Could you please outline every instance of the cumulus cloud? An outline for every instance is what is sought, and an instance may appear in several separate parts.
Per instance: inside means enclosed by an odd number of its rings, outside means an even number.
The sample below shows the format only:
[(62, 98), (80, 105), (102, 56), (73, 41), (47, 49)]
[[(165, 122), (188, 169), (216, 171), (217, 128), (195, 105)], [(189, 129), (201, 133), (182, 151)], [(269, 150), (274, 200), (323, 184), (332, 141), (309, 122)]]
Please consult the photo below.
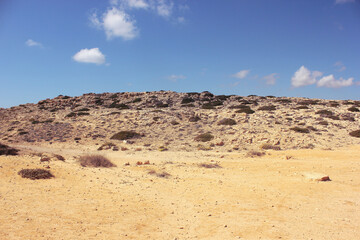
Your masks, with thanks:
[(111, 39), (115, 37), (120, 37), (126, 40), (130, 40), (134, 38), (138, 35), (138, 31), (135, 25), (135, 20), (132, 20), (129, 15), (124, 12), (124, 11), (117, 8), (113, 7), (103, 14), (102, 18), (100, 20), (95, 12), (90, 18), (91, 23), (98, 28), (104, 30), (108, 39)]
[(341, 4), (355, 2), (355, 0), (335, 0), (335, 4)]
[(340, 61), (337, 62), (333, 65), (336, 67), (339, 72), (346, 70), (346, 66)]
[(42, 47), (42, 44), (31, 39), (28, 39), (25, 43), (27, 46), (32, 47), (37, 46), (38, 47)]
[(295, 73), (291, 80), (292, 86), (295, 87), (300, 87), (314, 84), (317, 82), (317, 78), (321, 77), (324, 74), (318, 71), (311, 71), (304, 66), (301, 66)]
[(145, 0), (124, 0), (121, 2), (127, 6), (127, 7), (132, 8), (142, 9), (146, 9), (150, 6), (149, 5)]
[(105, 57), (98, 48), (94, 48), (90, 49), (84, 48), (86, 49), (82, 49), (73, 56), (73, 60), (74, 60), (78, 62), (89, 63), (94, 63), (99, 65), (105, 63)]
[(268, 85), (275, 85), (276, 81), (279, 77), (277, 73), (273, 73), (268, 75), (264, 77), (263, 76), (263, 80), (265, 80), (265, 83)]
[(186, 79), (186, 76), (180, 75), (171, 75), (167, 77), (167, 79), (173, 82), (177, 82), (177, 80)]
[(243, 70), (239, 72), (232, 75), (232, 77), (236, 78), (241, 79), (245, 78), (250, 72), (250, 70)]
[(354, 78), (350, 78), (346, 79), (341, 78), (337, 80), (333, 75), (327, 75), (329, 76), (325, 76), (318, 81), (317, 84), (318, 87), (338, 88), (343, 87), (347, 87), (353, 85), (353, 82)]

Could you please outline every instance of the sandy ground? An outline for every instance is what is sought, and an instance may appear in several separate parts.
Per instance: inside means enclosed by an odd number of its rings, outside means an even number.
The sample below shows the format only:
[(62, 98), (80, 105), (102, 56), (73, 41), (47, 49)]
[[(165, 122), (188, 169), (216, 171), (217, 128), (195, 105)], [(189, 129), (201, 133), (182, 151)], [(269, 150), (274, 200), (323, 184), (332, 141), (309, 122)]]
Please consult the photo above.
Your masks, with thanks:
[[(39, 157), (28, 154), (17, 156), (0, 156), (0, 239), (180, 239), (360, 239), (360, 145), (334, 150), (318, 150), (268, 151), (266, 156), (258, 158), (246, 158), (245, 153), (185, 152), (119, 152), (105, 151), (101, 152), (118, 166), (110, 169), (82, 168), (71, 156), (78, 154), (91, 153), (94, 149), (75, 150), (57, 146), (50, 148), (28, 146), (31, 150), (60, 153), (66, 157), (67, 161), (52, 161), (48, 163), (40, 163)], [(31, 180), (22, 178), (16, 173), (23, 168), (43, 167), (48, 164), (55, 178), (47, 180)], [(201, 168), (198, 163), (218, 163), (222, 168)], [(165, 178), (147, 174), (152, 169), (158, 173), (167, 172), (172, 176)], [(318, 182), (313, 179), (327, 175), (331, 177), (331, 182)], [(136, 162), (149, 160), (151, 165), (136, 166)], [(124, 166), (128, 161), (131, 166)]]

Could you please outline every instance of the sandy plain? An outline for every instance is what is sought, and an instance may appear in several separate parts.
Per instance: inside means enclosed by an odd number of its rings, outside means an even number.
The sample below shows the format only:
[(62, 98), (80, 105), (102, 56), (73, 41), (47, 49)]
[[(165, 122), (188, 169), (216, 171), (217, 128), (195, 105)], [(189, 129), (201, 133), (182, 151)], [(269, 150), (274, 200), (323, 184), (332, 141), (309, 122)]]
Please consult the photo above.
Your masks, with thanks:
[[(95, 147), (74, 147), (65, 143), (55, 143), (51, 145), (37, 144), (25, 144), (11, 145), (22, 150), (20, 156), (0, 156), (0, 239), (258, 239), (359, 239), (360, 232), (360, 146), (356, 145), (332, 150), (312, 149), (276, 151), (268, 150), (265, 156), (253, 158), (246, 157), (246, 152), (229, 153), (200, 151), (194, 152), (169, 151), (163, 152), (128, 151), (124, 152), (103, 151), (102, 153), (118, 166), (114, 168), (82, 168), (73, 156), (94, 153), (98, 153)], [(24, 168), (49, 168), (56, 178), (44, 180), (22, 179), (16, 172)], [(67, 161), (40, 162), (36, 152), (49, 154), (56, 153), (64, 156)], [(152, 170), (158, 173), (166, 172), (171, 175), (163, 178), (148, 173)], [(217, 164), (222, 168), (203, 168), (200, 163)], [(331, 181), (322, 182), (314, 180), (322, 176), (329, 176)], [(150, 165), (136, 165), (137, 161), (149, 161)]]

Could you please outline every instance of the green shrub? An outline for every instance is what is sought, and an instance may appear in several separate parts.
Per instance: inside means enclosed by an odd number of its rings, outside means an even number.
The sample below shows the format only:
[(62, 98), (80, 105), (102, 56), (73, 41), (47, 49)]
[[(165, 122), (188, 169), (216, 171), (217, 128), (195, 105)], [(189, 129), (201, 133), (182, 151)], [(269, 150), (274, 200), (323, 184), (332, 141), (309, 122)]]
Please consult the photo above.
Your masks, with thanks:
[(49, 179), (54, 177), (54, 176), (49, 170), (39, 169), (23, 169), (19, 171), (18, 174), (19, 175), (23, 178), (28, 178), (32, 180), (41, 179)]
[(81, 156), (79, 161), (81, 166), (86, 167), (105, 167), (103, 168), (115, 167), (116, 165), (114, 164), (109, 160), (105, 157), (100, 155), (84, 155), (86, 156)]
[(289, 129), (299, 133), (308, 133), (311, 131), (309, 129), (305, 128), (298, 127), (294, 127)]
[(236, 121), (232, 119), (227, 118), (220, 120), (218, 123), (218, 125), (236, 125)]
[(119, 132), (112, 136), (110, 139), (119, 140), (125, 140), (139, 137), (141, 136), (140, 134), (133, 131), (123, 131)]
[(212, 134), (208, 133), (203, 133), (205, 134), (201, 134), (196, 137), (195, 136), (195, 141), (199, 141), (204, 142), (211, 141), (214, 137)]
[(349, 135), (355, 137), (360, 138), (360, 130), (355, 130), (357, 131), (353, 131), (349, 133)]

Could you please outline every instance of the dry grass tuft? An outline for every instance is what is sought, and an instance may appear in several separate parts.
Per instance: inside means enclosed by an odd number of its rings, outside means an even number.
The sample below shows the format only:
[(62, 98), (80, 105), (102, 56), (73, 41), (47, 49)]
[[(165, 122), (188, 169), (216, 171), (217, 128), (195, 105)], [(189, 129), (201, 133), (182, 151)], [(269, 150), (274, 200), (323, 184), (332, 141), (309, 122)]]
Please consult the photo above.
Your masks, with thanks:
[(253, 151), (249, 151), (246, 155), (246, 157), (250, 157), (252, 158), (257, 157), (261, 157), (265, 155), (265, 153), (263, 152)]
[(106, 168), (115, 167), (117, 166), (114, 164), (109, 160), (105, 157), (100, 155), (84, 155), (86, 156), (81, 156), (79, 161), (81, 166), (86, 167), (102, 167)]
[(140, 137), (140, 134), (133, 131), (122, 131), (120, 132), (119, 132), (112, 136), (110, 139), (119, 140), (125, 140), (134, 138), (139, 137)]
[(267, 143), (263, 144), (260, 146), (261, 149), (266, 150), (274, 150), (278, 151), (282, 149), (278, 146), (277, 146)]
[(172, 175), (170, 174), (165, 171), (163, 171), (159, 173), (158, 172), (154, 170), (150, 170), (148, 173), (148, 174), (158, 176), (156, 177), (164, 178), (168, 178)]
[(360, 130), (355, 130), (357, 131), (353, 131), (349, 133), (349, 135), (355, 137), (360, 138)]
[(54, 177), (54, 176), (49, 170), (39, 169), (23, 169), (19, 171), (18, 174), (19, 175), (23, 178), (28, 178), (32, 180), (41, 179), (49, 179)]
[(204, 142), (210, 141), (215, 137), (209, 133), (203, 133), (205, 134), (201, 134), (196, 137), (195, 136), (195, 141), (199, 141)]
[(208, 164), (210, 163), (202, 163), (198, 164), (199, 167), (208, 168), (223, 168), (221, 166), (216, 163), (212, 164), (213, 163)]

